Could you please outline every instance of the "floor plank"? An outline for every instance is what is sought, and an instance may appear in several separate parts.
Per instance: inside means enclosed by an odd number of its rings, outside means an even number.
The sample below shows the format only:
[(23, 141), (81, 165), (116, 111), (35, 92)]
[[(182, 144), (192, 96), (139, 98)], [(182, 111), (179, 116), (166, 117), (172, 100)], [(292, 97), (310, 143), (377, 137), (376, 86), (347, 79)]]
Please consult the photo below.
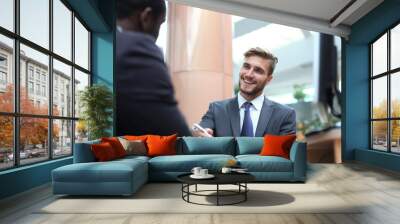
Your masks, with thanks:
[(96, 223), (113, 224), (207, 224), (260, 224), (264, 223), (275, 224), (297, 224), (302, 223), (307, 224), (322, 223), (333, 224), (338, 223), (343, 224), (392, 224), (400, 223), (400, 187), (400, 174), (358, 163), (348, 163), (344, 164), (310, 164), (307, 182), (320, 185), (350, 203), (362, 205), (361, 213), (357, 214), (245, 214), (40, 214), (32, 213), (39, 208), (57, 199), (52, 195), (50, 186), (46, 185), (4, 200), (0, 201), (0, 223), (28, 224), (65, 224), (69, 223), (90, 224)]

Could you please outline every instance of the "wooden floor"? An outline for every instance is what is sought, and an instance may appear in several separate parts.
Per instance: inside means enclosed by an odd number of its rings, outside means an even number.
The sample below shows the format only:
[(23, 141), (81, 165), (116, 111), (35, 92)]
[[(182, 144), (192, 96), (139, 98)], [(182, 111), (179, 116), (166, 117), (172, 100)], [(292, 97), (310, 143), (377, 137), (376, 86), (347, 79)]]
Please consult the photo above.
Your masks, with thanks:
[(351, 214), (232, 214), (119, 214), (39, 214), (33, 213), (36, 209), (54, 200), (49, 184), (0, 202), (0, 223), (27, 223), (31, 224), (70, 223), (79, 223), (90, 224), (94, 223), (115, 224), (159, 224), (187, 224), (220, 224), (224, 223), (230, 224), (289, 223), (302, 223), (306, 224), (321, 223), (359, 223), (400, 224), (400, 174), (394, 173), (360, 164), (353, 163), (345, 164), (312, 164), (308, 173), (308, 182), (318, 184), (333, 192), (350, 203), (355, 202), (362, 202), (367, 205), (362, 209), (361, 213)]

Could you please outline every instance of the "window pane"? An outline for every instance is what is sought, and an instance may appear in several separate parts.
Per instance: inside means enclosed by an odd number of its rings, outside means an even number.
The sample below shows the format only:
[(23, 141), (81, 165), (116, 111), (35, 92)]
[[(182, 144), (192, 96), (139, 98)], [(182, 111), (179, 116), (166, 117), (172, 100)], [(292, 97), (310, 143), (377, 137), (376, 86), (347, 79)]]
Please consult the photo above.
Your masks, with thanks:
[(75, 122), (75, 143), (80, 142), (84, 142), (88, 140), (88, 131), (86, 123), (82, 120), (79, 120)]
[(28, 0), (20, 0), (20, 31), (21, 35), (29, 40), (38, 44), (45, 48), (48, 48), (49, 42), (49, 0), (34, 0), (36, 1)]
[(53, 157), (59, 157), (72, 154), (72, 121), (70, 120), (53, 120)]
[(80, 101), (80, 92), (84, 90), (87, 85), (88, 87), (89, 83), (89, 75), (80, 71), (81, 70), (75, 69), (75, 117), (80, 117), (81, 111), (81, 109), (79, 105)]
[(0, 35), (0, 111), (5, 112), (14, 112), (14, 88), (13, 57), (13, 40), (2, 35)]
[(387, 121), (373, 121), (372, 124), (372, 131), (373, 149), (375, 149), (385, 151), (387, 151)]
[(53, 25), (53, 51), (58, 54), (70, 60), (71, 60), (71, 51), (72, 45), (71, 41), (72, 35), (72, 23), (71, 25), (72, 12), (59, 0), (53, 0), (53, 18), (54, 16)]
[(9, 116), (0, 116), (0, 166), (0, 170), (3, 169), (7, 168), (12, 167), (14, 163), (13, 148), (13, 118)]
[(75, 20), (75, 63), (86, 69), (89, 69), (89, 54), (88, 50), (89, 46), (89, 33), (86, 29), (80, 22), (76, 17)]
[(391, 151), (393, 152), (400, 153), (400, 120), (395, 120), (391, 121)]
[(399, 90), (400, 82), (400, 72), (396, 73), (391, 75), (391, 116), (394, 117), (400, 118), (400, 88)]
[(0, 26), (7, 29), (11, 31), (14, 31), (14, 25), (13, 21), (14, 13), (13, 4), (13, 0), (1, 0), (0, 3)]
[(48, 113), (49, 96), (48, 91), (48, 56), (33, 49), (21, 44), (20, 75), (21, 88), (20, 89), (20, 109), (22, 113), (29, 114), (36, 114), (47, 115)]
[(372, 46), (373, 50), (372, 54), (372, 58), (373, 76), (387, 71), (387, 34), (385, 34), (375, 42)]
[(21, 117), (20, 122), (20, 163), (25, 164), (37, 162), (43, 160), (49, 159), (48, 148), (48, 119), (38, 118)]
[(53, 61), (53, 115), (67, 117), (72, 117), (72, 83), (71, 66), (65, 64), (55, 59)]
[(372, 98), (373, 104), (373, 114), (372, 118), (387, 118), (387, 77), (385, 76), (380, 78), (373, 80), (373, 85), (372, 94), (373, 100)]
[(400, 67), (400, 24), (391, 30), (391, 69), (394, 69)]

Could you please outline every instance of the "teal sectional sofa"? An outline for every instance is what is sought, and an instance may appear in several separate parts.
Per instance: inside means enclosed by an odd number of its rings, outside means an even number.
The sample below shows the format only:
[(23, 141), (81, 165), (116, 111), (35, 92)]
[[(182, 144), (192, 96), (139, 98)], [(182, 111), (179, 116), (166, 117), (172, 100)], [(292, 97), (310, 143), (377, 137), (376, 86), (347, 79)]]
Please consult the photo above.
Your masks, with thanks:
[(89, 145), (100, 142), (96, 141), (75, 144), (74, 163), (52, 170), (52, 185), (54, 194), (83, 195), (132, 195), (143, 185), (149, 181), (155, 182), (168, 181), (176, 181), (176, 177), (181, 174), (190, 172), (193, 167), (199, 166), (208, 169), (212, 172), (218, 172), (231, 159), (236, 160), (241, 167), (246, 169), (256, 177), (256, 181), (263, 182), (305, 182), (307, 165), (306, 150), (306, 144), (301, 142), (295, 142), (292, 146), (289, 159), (273, 156), (262, 156), (258, 155), (263, 145), (264, 138), (260, 137), (251, 138), (247, 137), (221, 137), (207, 138), (183, 137), (177, 139), (177, 155), (151, 157), (141, 156), (128, 156), (121, 159), (105, 162), (96, 162)]

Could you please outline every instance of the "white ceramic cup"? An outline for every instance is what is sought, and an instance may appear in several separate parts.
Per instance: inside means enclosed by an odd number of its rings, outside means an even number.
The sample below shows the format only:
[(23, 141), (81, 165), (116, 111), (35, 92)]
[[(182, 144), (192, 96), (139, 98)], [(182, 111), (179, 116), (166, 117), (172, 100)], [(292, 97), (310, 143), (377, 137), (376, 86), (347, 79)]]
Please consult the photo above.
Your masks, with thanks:
[(200, 176), (207, 176), (208, 174), (208, 169), (201, 169), (200, 172)]
[(195, 175), (197, 175), (198, 176), (202, 174), (200, 173), (202, 169), (202, 167), (194, 167), (195, 168), (192, 168), (191, 172)]
[(224, 173), (229, 173), (233, 170), (231, 168), (227, 167), (222, 167), (222, 168), (221, 172)]

